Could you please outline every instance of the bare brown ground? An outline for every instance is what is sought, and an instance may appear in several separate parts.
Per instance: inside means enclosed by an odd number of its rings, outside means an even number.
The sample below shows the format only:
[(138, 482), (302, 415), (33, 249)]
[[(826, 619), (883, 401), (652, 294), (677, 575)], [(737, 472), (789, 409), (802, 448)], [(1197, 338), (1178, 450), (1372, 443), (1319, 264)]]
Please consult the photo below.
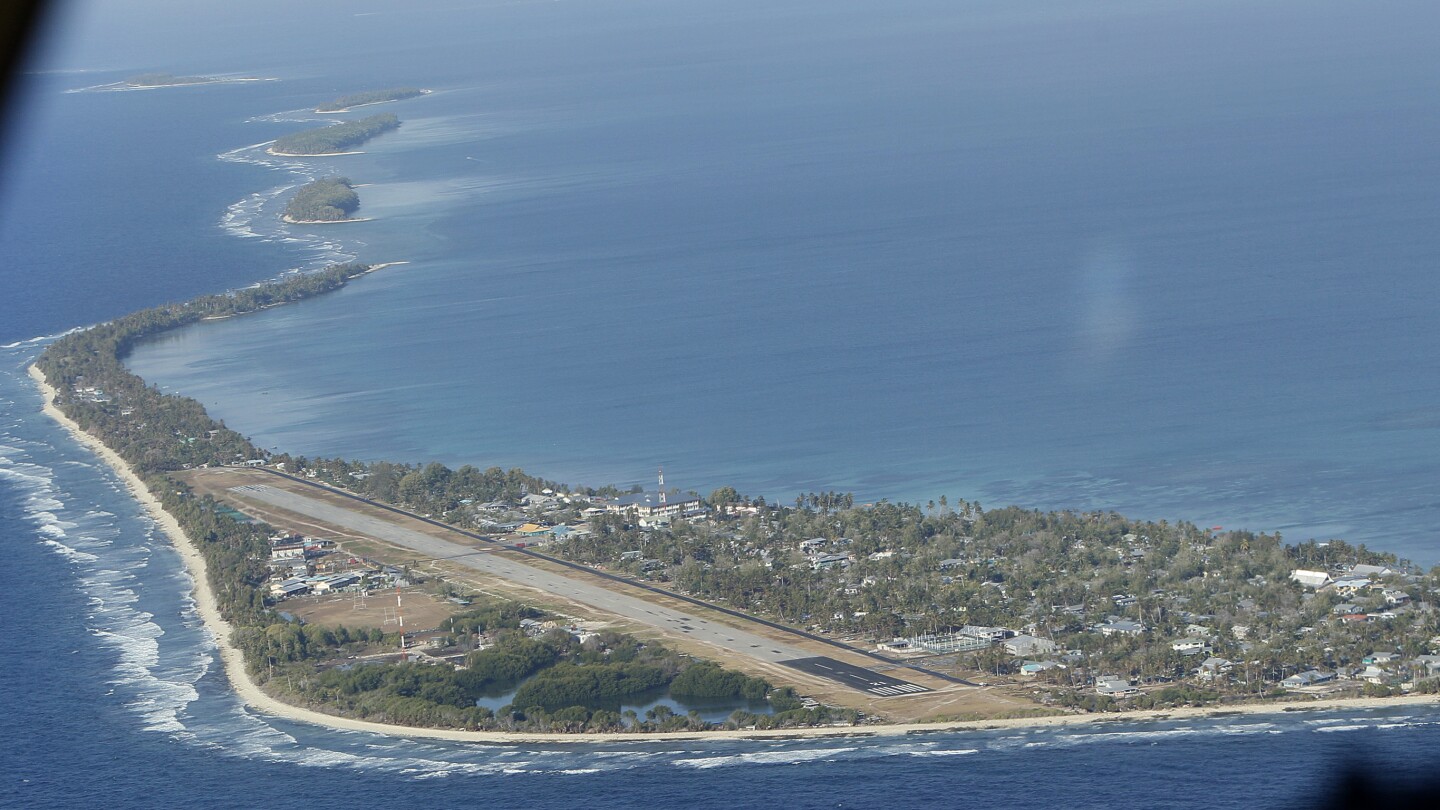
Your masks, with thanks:
[(348, 552), (397, 566), (414, 561), (414, 551), (244, 497), (230, 488), (248, 484), (262, 484), (343, 505), (347, 510), (381, 519), (487, 553), (505, 554), (523, 563), (719, 623), (735, 627), (812, 653), (880, 671), (933, 690), (925, 693), (880, 697), (778, 664), (749, 657), (746, 650), (723, 648), (618, 615), (603, 613), (590, 606), (522, 583), (499, 579), (444, 561), (424, 561), (417, 568), (477, 592), (529, 604), (580, 620), (603, 623), (614, 629), (659, 642), (688, 654), (719, 661), (732, 668), (763, 677), (778, 685), (788, 685), (825, 703), (852, 708), (899, 722), (914, 722), (942, 718), (1011, 716), (1040, 708), (1033, 702), (999, 693), (993, 689), (954, 684), (897, 663), (881, 663), (869, 657), (686, 602), (486, 544), (460, 534), (359, 502), (330, 491), (254, 470), (239, 468), (192, 470), (178, 476), (201, 494), (207, 494), (279, 529), (335, 540)]
[(314, 595), (287, 599), (277, 607), (307, 622), (332, 626), (343, 625), (350, 628), (376, 628), (388, 632), (397, 632), (399, 628), (397, 616), (402, 616), (407, 633), (437, 629), (445, 619), (466, 608), (438, 598), (418, 588), (402, 589), (401, 604), (397, 614), (397, 593), (392, 589), (365, 596), (349, 593)]

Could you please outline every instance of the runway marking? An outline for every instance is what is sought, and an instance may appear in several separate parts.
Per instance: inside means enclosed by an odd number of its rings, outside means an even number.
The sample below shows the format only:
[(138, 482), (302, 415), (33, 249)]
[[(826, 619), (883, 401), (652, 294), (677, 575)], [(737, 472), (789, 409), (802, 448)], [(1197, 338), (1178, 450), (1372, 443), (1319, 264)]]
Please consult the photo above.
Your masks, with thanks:
[(869, 669), (826, 657), (814, 657), (781, 661), (781, 664), (813, 675), (817, 675), (848, 687), (861, 690), (880, 697), (891, 697), (932, 691), (926, 687), (881, 674)]

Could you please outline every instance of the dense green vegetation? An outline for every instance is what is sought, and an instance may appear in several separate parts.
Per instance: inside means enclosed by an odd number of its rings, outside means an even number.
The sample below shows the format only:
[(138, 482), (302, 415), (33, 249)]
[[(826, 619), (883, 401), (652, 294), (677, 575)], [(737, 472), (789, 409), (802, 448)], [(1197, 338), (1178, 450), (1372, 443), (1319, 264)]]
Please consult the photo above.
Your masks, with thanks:
[(67, 334), (49, 346), (35, 363), (57, 390), (57, 407), (116, 452), (143, 475), (264, 457), (264, 452), (208, 415), (197, 400), (159, 393), (126, 368), (121, 359), (141, 340), (204, 319), (239, 315), (336, 289), (369, 270), (368, 264), (345, 264), (282, 281), (144, 310), (85, 330)]
[[(240, 522), (208, 498), (197, 498), (165, 472), (263, 457), (263, 451), (210, 417), (196, 400), (160, 393), (126, 368), (121, 360), (140, 340), (205, 318), (238, 315), (337, 288), (369, 269), (368, 265), (338, 265), (318, 273), (220, 295), (205, 296), (183, 304), (156, 307), (59, 338), (35, 362), (57, 392), (56, 405), (80, 427), (100, 439), (130, 464), (165, 508), (196, 543), (205, 558), (222, 615), (247, 633), (251, 628), (268, 629), (279, 621), (259, 589), (267, 578), (268, 528)], [(298, 637), (278, 640), (283, 648), (305, 652), (316, 648), (315, 640), (303, 633)], [(245, 636), (241, 646), (258, 652), (265, 646)], [(350, 643), (337, 638), (336, 645)]]
[(671, 684), (670, 694), (679, 697), (717, 698), (743, 698), (751, 700), (764, 699), (770, 690), (770, 684), (762, 679), (749, 677), (741, 673), (725, 669), (708, 662), (690, 667), (678, 675)]
[(177, 76), (166, 73), (148, 73), (127, 78), (124, 83), (133, 87), (155, 87), (210, 83), (217, 81), (215, 78), (202, 76)]
[(455, 471), (439, 463), (413, 465), (384, 462), (367, 463), (349, 460), (297, 457), (282, 453), (273, 458), (278, 463), (284, 463), (289, 470), (311, 474), (317, 480), (341, 487), (368, 498), (403, 506), (421, 514), (458, 520), (467, 513), (466, 502), (482, 503), (497, 500), (518, 500), (526, 494), (560, 486), (555, 483), (531, 476), (516, 468), (508, 470), (493, 466), (484, 470), (466, 464)]
[[(807, 494), (786, 508), (751, 502), (726, 487), (711, 494), (709, 517), (655, 526), (615, 513), (589, 516), (589, 534), (555, 542), (554, 552), (776, 620), (864, 642), (939, 631), (961, 624), (1002, 626), (1056, 642), (1063, 663), (1030, 679), (1046, 703), (1086, 709), (1193, 704), (1270, 695), (1285, 676), (1316, 666), (1353, 673), (1375, 651), (1403, 657), (1364, 687), (1372, 692), (1435, 688), (1418, 656), (1436, 647), (1440, 618), (1430, 604), (1440, 582), (1390, 555), (1336, 541), (1287, 546), (1278, 535), (1200, 529), (1192, 524), (1130, 520), (1110, 512), (1042, 512), (1012, 508), (985, 510), (975, 503), (857, 504), (848, 493)], [(583, 645), (562, 631), (534, 639), (517, 632), (523, 609), (495, 607), (451, 621), (456, 638), (489, 634), (489, 647), (464, 656), (464, 668), (338, 663), (368, 645), (393, 643), (371, 631), (310, 627), (281, 620), (263, 598), (267, 528), (239, 522), (164, 475), (170, 471), (256, 459), (468, 528), (481, 528), (495, 511), (555, 522), (579, 522), (595, 491), (567, 489), (521, 472), (270, 456), (208, 416), (195, 400), (162, 394), (125, 369), (121, 358), (139, 341), (204, 318), (236, 315), (336, 289), (369, 267), (343, 264), (312, 275), (139, 312), (56, 340), (36, 362), (58, 391), (57, 406), (130, 463), (203, 551), (219, 601), (251, 669), (296, 698), (327, 710), (407, 722), (505, 729), (667, 729), (699, 726), (697, 718), (621, 717), (613, 708), (620, 698), (667, 684), (678, 697), (752, 697), (770, 692), (776, 715), (759, 718), (739, 712), (730, 724), (757, 727), (845, 719), (843, 712), (799, 706), (794, 696), (760, 681), (614, 635)], [(1392, 566), (1374, 585), (1349, 592), (1304, 589), (1288, 575), (1296, 567), (1341, 571), (1356, 564)], [(955, 672), (1015, 676), (1022, 659), (995, 648), (926, 661)], [(1170, 643), (1187, 636), (1202, 636), (1206, 653), (1235, 663), (1222, 677), (1196, 681), (1196, 663)], [(1088, 688), (1101, 673), (1137, 680), (1148, 692), (1118, 701)], [(519, 682), (514, 705), (497, 715), (476, 708), (475, 695)], [(1105, 634), (1099, 625), (1123, 617), (1141, 626), (1135, 634)], [(520, 505), (547, 489), (566, 493), (549, 507)], [(844, 564), (820, 566), (814, 543)]]
[(517, 690), (513, 700), (514, 705), (532, 709), (536, 707), (546, 711), (554, 711), (574, 706), (589, 708), (615, 703), (624, 698), (664, 686), (669, 681), (663, 669), (641, 664), (593, 664), (582, 666), (565, 663), (545, 670), (526, 682)]
[[(749, 696), (763, 700), (769, 690), (767, 683), (679, 655), (661, 646), (642, 644), (632, 637), (604, 632), (583, 643), (564, 630), (553, 630), (539, 637), (528, 637), (517, 629), (520, 617), (532, 614), (507, 603), (501, 610), (493, 606), (454, 617), (449, 624), (456, 634), (479, 632), (489, 637), (489, 646), (466, 655), (464, 668), (407, 663), (393, 664), (316, 662), (299, 641), (287, 641), (296, 631), (267, 629), (269, 649), (288, 653), (284, 665), (269, 675), (271, 683), (293, 700), (323, 710), (385, 722), (491, 730), (648, 731), (709, 726), (692, 716), (677, 718), (663, 710), (645, 718), (618, 711), (624, 700), (675, 683), (692, 670), (705, 670), (707, 682), (747, 683)], [(791, 715), (789, 720), (746, 721), (750, 724), (799, 723), (804, 716), (793, 690), (776, 690), (775, 710)], [(496, 711), (477, 706), (478, 699), (514, 689), (510, 704)], [(853, 719), (855, 714), (829, 713), (824, 716)]]
[(383, 113), (361, 119), (298, 132), (278, 138), (271, 147), (274, 153), (290, 155), (320, 155), (338, 153), (359, 145), (381, 134), (399, 128), (400, 122), (394, 114)]
[(376, 90), (345, 95), (317, 107), (316, 112), (338, 112), (359, 106), (406, 99), (421, 95), (423, 91), (417, 88), (397, 88)]
[(298, 222), (329, 222), (346, 220), (359, 206), (359, 198), (349, 178), (333, 177), (316, 180), (301, 187), (287, 205), (284, 216), (288, 220)]
[[(400, 637), (372, 628), (326, 627), (285, 620), (265, 600), (271, 527), (242, 521), (207, 496), (199, 497), (165, 473), (267, 457), (263, 451), (207, 415), (199, 402), (152, 389), (123, 365), (123, 357), (142, 340), (205, 318), (234, 316), (336, 289), (370, 268), (357, 263), (225, 294), (149, 309), (58, 339), (35, 362), (57, 392), (56, 407), (127, 461), (202, 552), (221, 613), (235, 628), (232, 639), (253, 675), (294, 700), (324, 710), (388, 722), (466, 728), (545, 730), (646, 730), (707, 727), (696, 718), (659, 714), (644, 719), (615, 712), (619, 699), (666, 685), (692, 667), (702, 670), (705, 684), (744, 684), (747, 694), (764, 694), (769, 685), (615, 633), (600, 634), (584, 644), (562, 629), (534, 639), (519, 631), (523, 621), (544, 616), (535, 609), (506, 602), (483, 605), (450, 618), (442, 628), (464, 650), (486, 636), (490, 645), (465, 655), (462, 667), (412, 663), (355, 663), (356, 654), (395, 651)], [(372, 474), (359, 477), (386, 494), (427, 492), (432, 497), (501, 496), (545, 483), (514, 471), (371, 465)], [(475, 704), (480, 695), (522, 682), (513, 708), (500, 716)]]

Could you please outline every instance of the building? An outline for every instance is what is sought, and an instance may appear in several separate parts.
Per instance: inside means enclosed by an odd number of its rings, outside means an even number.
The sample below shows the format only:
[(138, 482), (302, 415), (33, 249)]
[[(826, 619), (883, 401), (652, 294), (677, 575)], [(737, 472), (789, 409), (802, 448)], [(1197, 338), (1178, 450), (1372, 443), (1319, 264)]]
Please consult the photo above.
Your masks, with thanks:
[(1109, 675), (1101, 675), (1096, 680), (1096, 693), (1102, 695), (1117, 698), (1123, 698), (1138, 694), (1138, 689), (1133, 686), (1129, 680)]
[(1300, 569), (1296, 569), (1290, 574), (1290, 579), (1297, 582), (1306, 587), (1314, 589), (1319, 589), (1332, 582), (1330, 575), (1326, 572)]
[(1211, 656), (1201, 663), (1197, 671), (1197, 675), (1201, 680), (1208, 681), (1217, 680), (1230, 672), (1235, 664), (1227, 659)]
[(920, 635), (910, 639), (912, 645), (937, 654), (974, 651), (989, 648), (993, 642), (989, 639), (960, 631)]
[(302, 579), (294, 578), (279, 582), (271, 583), (270, 590), (272, 597), (279, 599), (283, 599), (303, 594), (309, 591), (310, 585)]
[(1145, 632), (1144, 625), (1136, 621), (1125, 619), (1117, 619), (1097, 626), (1096, 629), (1105, 636), (1121, 635), (1138, 636)]
[(359, 583), (360, 579), (359, 574), (349, 573), (341, 573), (310, 579), (310, 585), (317, 594), (336, 591)]
[(1301, 688), (1327, 682), (1335, 678), (1334, 673), (1325, 673), (1318, 670), (1311, 669), (1286, 678), (1281, 682), (1281, 686), (1288, 689)]
[(1048, 639), (1038, 638), (1028, 635), (1018, 635), (1006, 640), (1002, 643), (1003, 648), (1010, 654), (1019, 657), (1028, 657), (1053, 653), (1059, 647), (1056, 643)]
[(1196, 638), (1184, 638), (1171, 642), (1171, 649), (1184, 655), (1196, 654), (1202, 652), (1208, 652), (1209, 648), (1208, 641)]
[(1368, 577), (1358, 576), (1344, 576), (1333, 581), (1331, 587), (1338, 593), (1346, 597), (1351, 597), (1364, 590), (1370, 589), (1374, 585)]
[(1058, 668), (1064, 668), (1063, 665), (1055, 661), (1046, 660), (1044, 661), (1026, 661), (1019, 669), (1019, 674), (1024, 677), (1033, 677), (1042, 672)]
[(702, 500), (696, 495), (682, 493), (677, 490), (672, 490), (663, 494), (656, 492), (645, 492), (623, 496), (607, 504), (606, 512), (621, 513), (633, 512), (640, 518), (672, 518), (703, 510)]

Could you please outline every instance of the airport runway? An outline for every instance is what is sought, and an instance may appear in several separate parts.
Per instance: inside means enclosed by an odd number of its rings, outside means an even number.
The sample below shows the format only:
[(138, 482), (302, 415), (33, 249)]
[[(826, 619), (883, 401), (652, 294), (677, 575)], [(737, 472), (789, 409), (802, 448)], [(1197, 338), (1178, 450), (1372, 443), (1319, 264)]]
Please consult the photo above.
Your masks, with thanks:
[(572, 599), (597, 609), (675, 633), (686, 634), (699, 641), (772, 663), (811, 658), (813, 653), (736, 628), (642, 600), (638, 598), (521, 563), (491, 548), (475, 548), (446, 541), (392, 522), (376, 518), (324, 501), (266, 485), (257, 484), (234, 487), (231, 491), (239, 497), (257, 501), (411, 549), (426, 558), (440, 558), (504, 580), (528, 585)]

